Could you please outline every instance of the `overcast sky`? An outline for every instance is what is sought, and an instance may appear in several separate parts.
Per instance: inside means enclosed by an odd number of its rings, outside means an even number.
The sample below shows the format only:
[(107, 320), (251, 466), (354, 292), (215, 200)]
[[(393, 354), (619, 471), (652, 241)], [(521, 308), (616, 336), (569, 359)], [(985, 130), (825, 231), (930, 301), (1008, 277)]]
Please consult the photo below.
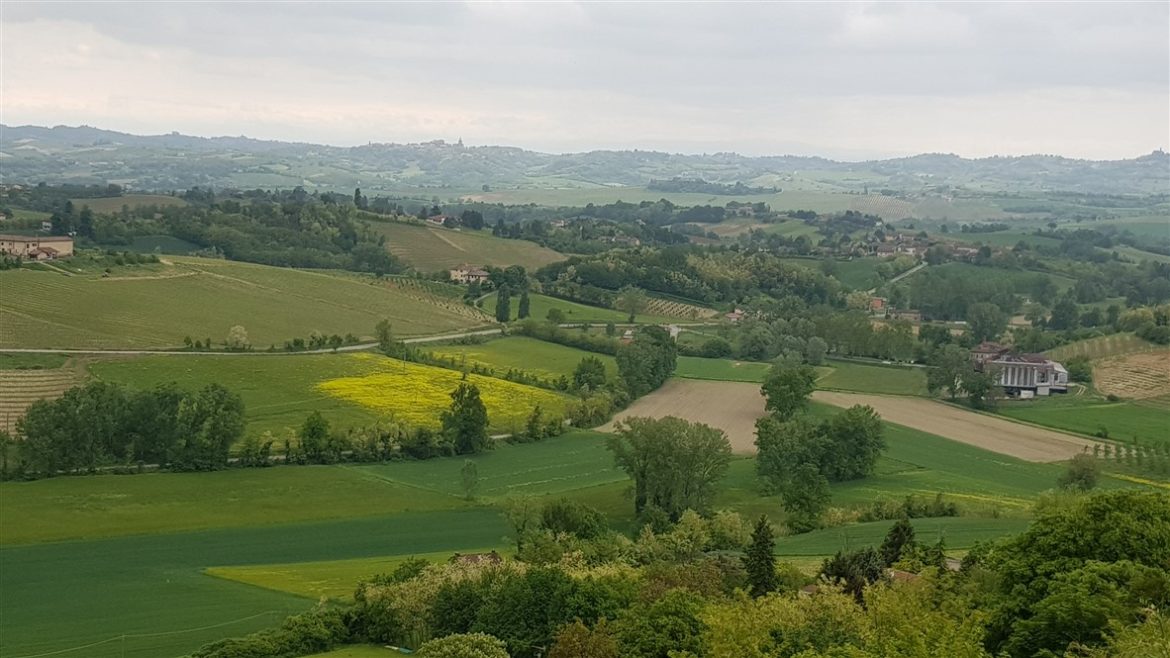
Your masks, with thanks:
[(635, 148), (687, 152), (736, 151), (747, 154), (815, 154), (851, 159), (947, 151), (967, 156), (1044, 153), (1101, 159), (1131, 157), (1170, 145), (1170, 2), (914, 4), (867, 3), (707, 4), (568, 3), (564, 4), (454, 3), (409, 4), (15, 3), (0, 4), (0, 112), (6, 125), (85, 124), (129, 132), (233, 135), (345, 145), (463, 138), (467, 144), (504, 144), (551, 152)]

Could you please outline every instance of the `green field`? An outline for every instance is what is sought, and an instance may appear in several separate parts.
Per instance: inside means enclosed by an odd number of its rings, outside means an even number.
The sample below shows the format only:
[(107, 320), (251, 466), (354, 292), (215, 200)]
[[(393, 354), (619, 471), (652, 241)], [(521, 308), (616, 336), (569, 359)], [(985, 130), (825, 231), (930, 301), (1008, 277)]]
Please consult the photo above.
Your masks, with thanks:
[[(540, 320), (546, 319), (549, 309), (558, 308), (563, 312), (565, 323), (628, 323), (628, 314), (616, 310), (587, 305), (539, 294), (530, 294), (530, 317)], [(677, 322), (679, 318), (641, 314), (634, 321), (641, 323), (664, 323)], [(495, 318), (496, 293), (492, 293), (483, 299), (482, 310), (491, 317)], [(510, 320), (517, 320), (519, 296), (513, 295), (510, 300)]]
[(900, 395), (927, 395), (925, 372), (923, 368), (907, 367), (834, 360), (827, 363), (832, 367), (832, 371), (819, 378), (817, 384), (818, 388), (848, 391)]
[[(169, 656), (182, 655), (210, 641), (271, 626), (287, 615), (313, 606), (307, 599), (215, 578), (202, 572), (206, 567), (369, 557), (388, 554), (428, 553), (494, 544), (507, 532), (496, 510), (482, 508), (387, 515), (336, 521), (215, 530), (0, 548), (0, 655), (19, 657), (74, 650), (69, 654), (96, 658)], [(247, 499), (216, 502), (213, 491), (201, 491), (200, 501), (225, 517), (250, 504)], [(282, 505), (292, 507), (305, 503), (290, 496)]]
[(261, 350), (297, 337), (307, 338), (310, 333), (370, 336), (379, 319), (390, 318), (396, 333), (403, 335), (434, 333), (484, 324), (485, 317), (455, 299), (437, 294), (428, 288), (379, 282), (369, 277), (272, 267), (227, 261), (172, 256), (173, 264), (116, 269), (113, 276), (105, 277), (99, 272), (68, 276), (58, 272), (22, 269), (0, 272), (0, 347), (83, 348), (156, 348), (181, 346), (185, 336), (222, 343), (233, 325), (244, 325), (251, 343)]
[(762, 382), (771, 368), (771, 364), (747, 361), (738, 361), (727, 359), (681, 356), (677, 359), (677, 366), (674, 375), (682, 378), (731, 381)]
[[(829, 556), (840, 550), (854, 550), (862, 547), (879, 545), (895, 521), (878, 521), (819, 530), (795, 536), (779, 538), (776, 543), (776, 554), (783, 556)], [(949, 550), (969, 548), (978, 542), (994, 539), (1004, 535), (1023, 532), (1030, 522), (1026, 519), (1009, 519), (946, 517), (944, 518), (912, 519), (918, 541), (933, 543), (941, 536)]]
[[(322, 598), (341, 600), (351, 600), (356, 583), (377, 574), (393, 573), (394, 569), (411, 558), (425, 559), (435, 564), (450, 559), (454, 553), (448, 550), (438, 552), (337, 560), (207, 568), (206, 573), (215, 577), (297, 595), (316, 601)], [(477, 553), (495, 550), (503, 554), (507, 548), (502, 546), (462, 548), (461, 553)]]
[[(876, 267), (883, 261), (878, 258), (855, 258), (850, 260), (831, 260), (833, 276), (848, 288), (865, 290), (879, 285), (881, 280), (876, 277)], [(822, 259), (789, 257), (781, 259), (785, 263), (796, 265), (823, 272)]]
[(375, 232), (385, 236), (389, 250), (404, 262), (420, 271), (431, 272), (447, 270), (462, 264), (503, 266), (520, 265), (530, 270), (565, 259), (565, 255), (528, 241), (493, 237), (489, 231), (456, 230), (397, 222), (377, 222), (369, 224)]
[(65, 364), (68, 357), (62, 354), (56, 354), (0, 352), (0, 370), (52, 369), (59, 368)]
[(87, 206), (95, 213), (102, 214), (110, 214), (120, 212), (124, 205), (133, 208), (144, 206), (182, 206), (187, 205), (186, 201), (180, 198), (167, 195), (145, 194), (128, 194), (124, 196), (96, 198), (81, 198), (71, 199), (76, 209), (80, 209)]
[(1143, 443), (1155, 442), (1170, 443), (1170, 414), (1165, 407), (1150, 405), (1132, 401), (1110, 402), (1104, 400), (1067, 396), (1054, 396), (1049, 398), (1026, 401), (1010, 401), (1000, 404), (997, 413), (1015, 419), (1088, 435), (1094, 435), (1101, 429), (1107, 430), (1109, 439), (1131, 442), (1136, 436)]
[(476, 365), (491, 369), (495, 375), (502, 375), (512, 368), (547, 378), (570, 377), (581, 360), (591, 356), (600, 359), (606, 366), (607, 374), (611, 377), (616, 376), (616, 363), (613, 357), (522, 336), (514, 336), (471, 345), (458, 344), (444, 345), (426, 349), (437, 356), (454, 360), (457, 365)]
[[(162, 355), (93, 361), (88, 370), (96, 378), (142, 389), (173, 381), (192, 391), (212, 383), (220, 383), (243, 397), (249, 434), (258, 435), (269, 430), (281, 441), (291, 429), (299, 428), (311, 411), (319, 411), (336, 427), (343, 428), (368, 425), (396, 414), (400, 420), (413, 423), (420, 415), (432, 424), (449, 404), (448, 393), (458, 385), (461, 372), (413, 363), (404, 363), (369, 353), (350, 354), (254, 355)], [(566, 398), (546, 390), (473, 374), (468, 378), (480, 387), (494, 430), (508, 431), (531, 411), (528, 399), (555, 411)]]

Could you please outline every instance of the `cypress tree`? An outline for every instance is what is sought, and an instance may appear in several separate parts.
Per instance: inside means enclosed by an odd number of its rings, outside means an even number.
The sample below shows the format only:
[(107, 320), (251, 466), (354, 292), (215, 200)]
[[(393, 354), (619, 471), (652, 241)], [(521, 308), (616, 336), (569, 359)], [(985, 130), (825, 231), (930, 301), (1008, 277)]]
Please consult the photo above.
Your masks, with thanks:
[(499, 290), (497, 296), (495, 312), (495, 317), (498, 322), (507, 322), (510, 318), (510, 291), (507, 285), (502, 285)]
[(897, 562), (904, 555), (906, 550), (916, 544), (914, 528), (908, 518), (903, 517), (892, 526), (886, 536), (880, 548), (880, 552), (884, 563), (889, 566)]
[(528, 290), (526, 288), (521, 294), (518, 305), (518, 313), (517, 315), (518, 319), (524, 319), (530, 316), (530, 302)]
[(752, 534), (752, 540), (744, 560), (744, 567), (747, 573), (750, 592), (753, 597), (759, 597), (775, 590), (777, 586), (775, 568), (774, 544), (773, 531), (766, 515), (761, 515), (756, 524)]

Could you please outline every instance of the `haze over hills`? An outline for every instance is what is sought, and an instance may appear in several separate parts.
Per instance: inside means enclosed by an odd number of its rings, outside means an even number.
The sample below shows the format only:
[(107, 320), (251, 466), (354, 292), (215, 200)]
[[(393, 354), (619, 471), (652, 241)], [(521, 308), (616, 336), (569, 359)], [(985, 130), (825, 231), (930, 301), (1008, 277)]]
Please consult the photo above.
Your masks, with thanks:
[(821, 174), (841, 191), (888, 188), (903, 191), (962, 189), (989, 193), (1068, 192), (1087, 194), (1163, 194), (1170, 190), (1170, 155), (1160, 150), (1132, 159), (1108, 161), (1079, 160), (1052, 155), (1010, 156), (972, 159), (946, 154), (928, 154), (879, 161), (845, 162), (806, 156), (749, 157), (734, 153), (680, 154), (636, 150), (551, 154), (504, 146), (467, 146), (438, 141), (415, 144), (375, 144), (347, 147), (235, 137), (206, 138), (177, 134), (142, 136), (87, 127), (0, 126), (0, 159), (3, 163), (2, 182), (94, 183), (117, 182), (139, 190), (171, 190), (196, 186), (266, 188), (351, 189), (357, 185), (369, 190), (394, 191), (439, 188), (462, 194), (489, 188), (594, 188), (647, 185), (653, 179), (686, 178), (784, 189), (795, 172)]

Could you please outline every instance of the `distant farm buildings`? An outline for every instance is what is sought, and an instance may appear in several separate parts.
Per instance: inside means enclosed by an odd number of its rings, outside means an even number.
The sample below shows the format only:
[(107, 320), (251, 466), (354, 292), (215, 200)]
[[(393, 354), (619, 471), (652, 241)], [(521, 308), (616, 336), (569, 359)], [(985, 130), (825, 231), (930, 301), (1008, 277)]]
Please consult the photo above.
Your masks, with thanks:
[(47, 260), (53, 260), (60, 257), (72, 256), (74, 252), (74, 243), (72, 238), (67, 236), (36, 236), (0, 235), (0, 253), (11, 256), (16, 256), (26, 260), (42, 261)]
[(479, 267), (463, 264), (449, 271), (450, 280), (455, 283), (466, 284), (477, 282), (481, 283), (487, 280), (490, 275), (487, 271)]
[(1068, 388), (1068, 373), (1063, 365), (1038, 354), (1021, 354), (1013, 353), (1010, 348), (996, 343), (984, 342), (974, 348), (971, 353), (976, 370), (985, 370), (990, 367), (996, 371), (998, 384), (1003, 387), (1006, 394), (1020, 397), (1047, 396), (1053, 393), (1066, 393)]

